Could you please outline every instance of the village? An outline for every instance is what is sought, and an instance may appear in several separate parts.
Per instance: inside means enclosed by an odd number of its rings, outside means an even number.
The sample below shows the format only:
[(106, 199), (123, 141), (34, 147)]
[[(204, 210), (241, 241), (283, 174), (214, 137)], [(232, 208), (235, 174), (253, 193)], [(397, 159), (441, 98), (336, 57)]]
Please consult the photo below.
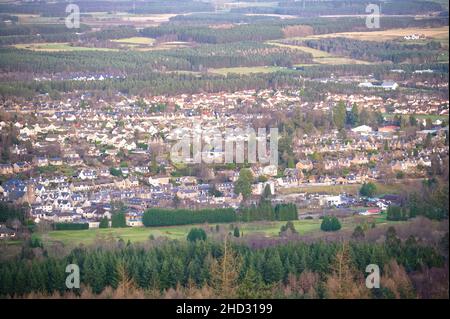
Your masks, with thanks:
[[(90, 228), (97, 228), (102, 217), (111, 219), (111, 202), (122, 202), (126, 208), (126, 224), (132, 227), (142, 226), (142, 212), (151, 207), (185, 207), (189, 208), (222, 207), (240, 208), (243, 197), (234, 193), (234, 184), (239, 176), (239, 166), (234, 164), (200, 164), (180, 166), (172, 162), (169, 155), (170, 146), (181, 138), (200, 132), (223, 132), (227, 129), (244, 128), (270, 123), (271, 113), (251, 112), (254, 108), (272, 111), (308, 110), (327, 113), (343, 100), (349, 112), (355, 104), (359, 109), (397, 116), (413, 114), (426, 116), (417, 119), (418, 130), (395, 122), (392, 117), (384, 116), (376, 127), (364, 124), (345, 130), (345, 136), (337, 130), (305, 133), (295, 138), (291, 146), (296, 160), (285, 166), (256, 163), (249, 165), (253, 176), (252, 195), (257, 199), (266, 186), (270, 186), (273, 202), (293, 202), (307, 210), (363, 206), (372, 206), (376, 208), (357, 212), (363, 214), (376, 214), (387, 207), (390, 202), (381, 198), (371, 202), (354, 195), (304, 191), (311, 187), (342, 185), (361, 185), (369, 181), (391, 183), (399, 180), (424, 178), (431, 168), (442, 165), (448, 153), (448, 124), (442, 118), (448, 115), (448, 101), (431, 96), (407, 96), (400, 100), (364, 94), (328, 94), (324, 100), (315, 102), (304, 101), (297, 90), (249, 90), (231, 93), (199, 94), (171, 96), (154, 96), (144, 99), (117, 94), (109, 100), (93, 97), (88, 94), (72, 95), (60, 102), (55, 102), (45, 94), (33, 103), (18, 104), (6, 100), (2, 105), (3, 118), (12, 121), (0, 121), (0, 133), (13, 135), (14, 141), (2, 155), (0, 197), (2, 201), (28, 205), (29, 214), (34, 222), (65, 223), (88, 223)], [(248, 136), (244, 135), (240, 139), (248, 141)]]

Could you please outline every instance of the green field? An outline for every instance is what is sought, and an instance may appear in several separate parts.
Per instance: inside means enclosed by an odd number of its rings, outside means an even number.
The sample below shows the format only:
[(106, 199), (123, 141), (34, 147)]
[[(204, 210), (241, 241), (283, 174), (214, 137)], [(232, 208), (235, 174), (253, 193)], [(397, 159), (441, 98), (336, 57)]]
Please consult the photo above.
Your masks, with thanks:
[[(184, 240), (192, 227), (202, 227), (206, 225), (202, 224), (200, 225), (184, 225), (178, 226), (156, 227), (113, 228), (107, 229), (96, 229), (73, 231), (51, 231), (47, 234), (41, 236), (44, 242), (61, 242), (65, 244), (72, 244), (76, 245), (80, 243), (87, 244), (93, 243), (98, 238), (111, 236), (117, 239), (121, 238), (126, 241), (136, 242), (140, 242), (148, 240), (150, 235), (156, 237), (166, 237), (170, 239), (175, 239)], [(278, 235), (280, 228), (286, 222), (254, 222), (252, 223), (236, 223), (244, 234), (255, 233), (259, 233), (270, 237)], [(294, 222), (297, 230), (302, 234), (320, 229), (320, 220), (302, 220)], [(230, 229), (230, 224), (220, 224), (221, 229)], [(215, 224), (211, 224), (210, 227), (215, 227)]]
[[(187, 235), (191, 228), (198, 227), (215, 228), (216, 224), (209, 224), (208, 227), (204, 224), (190, 225), (159, 227), (140, 227), (97, 229), (81, 230), (59, 231), (51, 231), (45, 234), (39, 234), (45, 244), (59, 242), (69, 246), (76, 246), (80, 244), (88, 245), (102, 239), (109, 239), (113, 238), (117, 240), (121, 238), (126, 242), (143, 242), (148, 240), (151, 234), (154, 238), (163, 237), (170, 239), (185, 240)], [(244, 236), (254, 234), (258, 234), (268, 237), (277, 237), (281, 228), (286, 222), (275, 221), (271, 222), (260, 221), (262, 222), (239, 223), (229, 224), (219, 224), (221, 231), (232, 231), (232, 226), (237, 225)], [(293, 222), (297, 231), (301, 235), (309, 235), (313, 234), (319, 236), (327, 233), (320, 231), (321, 219), (309, 219), (307, 220), (298, 220)], [(343, 230), (352, 230), (359, 221), (368, 219), (368, 217), (360, 216), (354, 216), (341, 219)], [(385, 215), (379, 215), (373, 220), (378, 224), (385, 224), (386, 220)], [(207, 236), (214, 236), (215, 232), (213, 232)]]

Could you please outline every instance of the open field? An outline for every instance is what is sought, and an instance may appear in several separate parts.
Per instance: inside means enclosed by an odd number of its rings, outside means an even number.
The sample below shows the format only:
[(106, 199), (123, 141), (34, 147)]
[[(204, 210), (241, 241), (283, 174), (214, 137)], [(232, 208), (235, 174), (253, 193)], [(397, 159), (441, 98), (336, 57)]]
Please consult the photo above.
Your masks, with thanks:
[[(328, 38), (343, 37), (356, 40), (379, 41), (384, 41), (398, 39), (404, 36), (414, 34), (423, 34), (425, 37), (440, 41), (444, 43), (448, 44), (449, 34), (449, 29), (448, 25), (443, 27), (431, 28), (404, 28), (384, 30), (380, 31), (360, 32), (351, 32), (333, 33), (321, 35), (316, 35), (308, 36), (307, 39), (322, 38)], [(306, 39), (304, 38), (296, 38), (299, 39)]]
[[(281, 194), (308, 193), (324, 193), (336, 195), (343, 193), (357, 195), (361, 186), (360, 184), (352, 184), (350, 185), (329, 185), (297, 187), (290, 188), (286, 189), (280, 189), (278, 192)], [(375, 184), (377, 188), (376, 195), (391, 194), (397, 194), (402, 192), (408, 189), (412, 190), (417, 189), (421, 184), (422, 180), (406, 180), (400, 182), (389, 184), (385, 184), (377, 182)]]
[[(46, 234), (40, 235), (45, 244), (56, 242), (62, 242), (64, 245), (75, 246), (80, 244), (89, 245), (102, 238), (113, 238), (117, 240), (120, 238), (127, 242), (143, 242), (148, 240), (151, 234), (154, 238), (161, 237), (166, 237), (170, 239), (185, 240), (188, 233), (193, 227), (205, 227), (205, 223), (196, 225), (189, 225), (158, 227), (139, 227), (99, 229), (60, 231), (51, 231)], [(225, 224), (219, 224), (222, 230), (228, 230), (232, 231), (232, 225), (237, 225), (244, 236), (252, 234), (260, 234), (267, 237), (278, 237), (281, 226), (286, 224), (286, 222), (276, 221), (269, 222), (265, 221), (258, 222)], [(297, 220), (293, 222), (297, 231), (302, 235), (317, 233), (317, 235), (326, 234), (320, 230), (321, 219), (311, 219), (309, 220)], [(359, 221), (369, 218), (364, 216), (341, 218), (343, 230), (353, 229)], [(385, 213), (373, 219), (377, 224), (387, 224)], [(215, 227), (216, 224), (210, 224), (209, 227)]]
[(26, 49), (34, 51), (54, 52), (69, 51), (117, 51), (116, 49), (102, 48), (95, 48), (87, 47), (73, 46), (67, 43), (31, 43), (27, 44), (20, 44), (12, 45), (16, 48), (21, 49)]
[(146, 45), (150, 45), (154, 43), (155, 39), (144, 37), (129, 37), (131, 38), (126, 38), (111, 40), (113, 42), (128, 44)]
[(323, 64), (333, 65), (348, 64), (370, 64), (370, 62), (359, 60), (349, 58), (340, 56), (336, 56), (329, 53), (325, 51), (315, 49), (304, 46), (299, 46), (281, 43), (272, 41), (265, 42), (271, 45), (288, 48), (300, 50), (304, 52), (309, 53), (313, 56), (314, 63)]

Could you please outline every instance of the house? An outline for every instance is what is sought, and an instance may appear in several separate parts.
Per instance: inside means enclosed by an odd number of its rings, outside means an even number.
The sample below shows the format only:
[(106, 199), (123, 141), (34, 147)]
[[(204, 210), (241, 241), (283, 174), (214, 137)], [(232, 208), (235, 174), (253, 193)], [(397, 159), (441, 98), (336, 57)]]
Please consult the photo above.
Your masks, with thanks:
[(352, 133), (353, 132), (364, 134), (367, 134), (371, 132), (372, 132), (372, 128), (370, 126), (364, 125), (362, 125), (351, 129)]
[(296, 165), (296, 169), (300, 171), (305, 170), (305, 171), (309, 171), (313, 169), (313, 163), (309, 160), (300, 160)]
[(387, 126), (386, 126), (378, 128), (378, 132), (383, 133), (393, 133), (399, 130), (400, 128), (399, 126), (389, 125)]
[(10, 164), (0, 164), (0, 175), (4, 175), (13, 174), (14, 172), (13, 166)]
[(48, 159), (45, 157), (35, 157), (33, 160), (33, 162), (36, 166), (41, 167), (47, 166), (49, 163)]
[(381, 208), (374, 208), (372, 209), (368, 209), (359, 213), (360, 215), (367, 216), (380, 214), (382, 210)]
[(381, 85), (382, 88), (386, 90), (395, 90), (397, 89), (399, 85), (396, 82), (392, 81), (383, 81), (383, 83)]
[(79, 178), (82, 180), (92, 180), (97, 178), (97, 174), (95, 170), (85, 169), (84, 169), (79, 172), (78, 177)]
[(59, 157), (54, 157), (49, 159), (49, 164), (55, 166), (59, 166), (63, 165), (62, 159)]
[(16, 236), (16, 232), (8, 228), (4, 225), (0, 225), (0, 240), (2, 239), (6, 239), (15, 238)]

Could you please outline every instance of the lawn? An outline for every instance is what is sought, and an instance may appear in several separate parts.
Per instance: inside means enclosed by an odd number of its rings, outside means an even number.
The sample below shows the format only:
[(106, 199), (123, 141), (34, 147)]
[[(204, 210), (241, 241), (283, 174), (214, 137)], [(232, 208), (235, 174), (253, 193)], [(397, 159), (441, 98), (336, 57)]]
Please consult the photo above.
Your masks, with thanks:
[[(161, 237), (166, 237), (170, 239), (185, 240), (187, 235), (191, 228), (198, 227), (204, 227), (205, 223), (195, 225), (187, 225), (160, 227), (146, 227), (95, 229), (83, 230), (53, 231), (40, 235), (44, 243), (59, 242), (69, 246), (76, 246), (80, 244), (88, 245), (94, 243), (96, 240), (113, 238), (117, 240), (121, 238), (126, 242), (143, 242), (148, 240), (151, 234), (154, 238)], [(283, 221), (261, 221), (259, 222), (242, 223), (238, 222), (234, 223), (219, 224), (221, 229), (232, 230), (236, 224), (244, 236), (254, 234), (258, 234), (268, 237), (278, 237), (281, 226), (287, 223)], [(301, 235), (313, 234), (319, 236), (324, 233), (320, 231), (321, 219), (302, 219), (293, 221), (296, 230)], [(373, 220), (378, 224), (383, 224), (387, 223), (385, 215), (378, 215), (376, 218), (363, 216), (354, 216), (341, 218), (342, 228), (344, 230), (352, 229), (363, 219), (369, 219)], [(216, 224), (210, 224), (209, 227), (215, 228)]]
[[(83, 230), (51, 231), (49, 233), (41, 235), (44, 242), (61, 242), (67, 245), (89, 244), (93, 243), (96, 239), (107, 238), (111, 236), (117, 239), (121, 238), (125, 241), (136, 242), (142, 242), (148, 240), (150, 235), (153, 235), (155, 238), (163, 236), (172, 239), (184, 240), (192, 227), (203, 227), (204, 223), (199, 225), (187, 225), (160, 227), (147, 227), (97, 229)], [(239, 225), (239, 229), (246, 235), (254, 233), (258, 233), (270, 237), (277, 236), (281, 227), (287, 222), (273, 221), (275, 222), (264, 222), (236, 223), (233, 225)], [(320, 229), (320, 220), (303, 220), (293, 221), (297, 230), (301, 234), (311, 233)], [(231, 229), (231, 224), (220, 224), (221, 229)], [(215, 227), (216, 224), (211, 224), (210, 227)]]

